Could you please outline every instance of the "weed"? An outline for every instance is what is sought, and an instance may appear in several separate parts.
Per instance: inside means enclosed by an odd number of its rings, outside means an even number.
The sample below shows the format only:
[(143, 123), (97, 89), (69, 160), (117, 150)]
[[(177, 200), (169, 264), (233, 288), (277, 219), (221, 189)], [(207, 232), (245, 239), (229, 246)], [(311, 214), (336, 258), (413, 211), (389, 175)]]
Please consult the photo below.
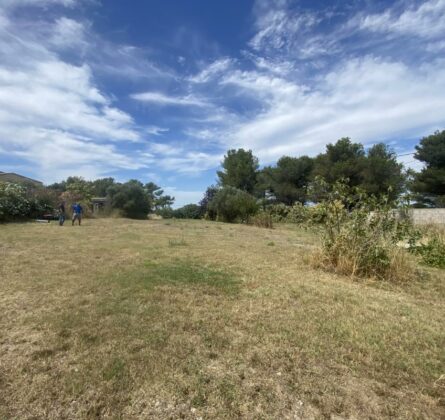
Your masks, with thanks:
[(262, 211), (251, 217), (250, 216), (249, 223), (254, 225), (254, 226), (271, 229), (273, 228), (273, 221), (272, 216), (269, 212), (263, 211)]
[(437, 230), (434, 230), (428, 234), (428, 239), (426, 243), (424, 243), (417, 247), (413, 248), (415, 253), (419, 254), (421, 258), (421, 262), (426, 265), (437, 268), (445, 268), (445, 235)]

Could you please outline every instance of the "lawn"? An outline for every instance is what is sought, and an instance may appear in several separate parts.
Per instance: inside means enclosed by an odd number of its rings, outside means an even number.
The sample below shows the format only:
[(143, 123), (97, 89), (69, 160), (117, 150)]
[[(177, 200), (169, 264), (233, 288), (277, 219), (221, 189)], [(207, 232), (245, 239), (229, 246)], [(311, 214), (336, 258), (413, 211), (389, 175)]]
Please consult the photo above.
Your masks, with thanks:
[(308, 256), (317, 242), (316, 234), (291, 226), (279, 226), (272, 230), (246, 226), (199, 221), (98, 219), (84, 221), (84, 225), (59, 227), (57, 223), (0, 225), (0, 419), (75, 418), (244, 418), (248, 419), (389, 418), (439, 419), (445, 417), (445, 343), (444, 270), (422, 269), (414, 283), (393, 285), (375, 281), (358, 281), (311, 269)]

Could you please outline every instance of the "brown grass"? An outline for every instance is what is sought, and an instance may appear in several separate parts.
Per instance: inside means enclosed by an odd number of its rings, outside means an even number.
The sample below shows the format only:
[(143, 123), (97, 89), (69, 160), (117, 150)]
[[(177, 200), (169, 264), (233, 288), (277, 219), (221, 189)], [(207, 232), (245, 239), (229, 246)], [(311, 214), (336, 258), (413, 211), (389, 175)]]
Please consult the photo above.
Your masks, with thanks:
[(318, 239), (311, 233), (292, 226), (276, 226), (274, 230), (202, 221), (137, 221), (102, 219), (84, 221), (82, 227), (30, 224), (0, 225), (0, 418), (250, 418), (443, 418), (444, 414), (444, 273), (435, 269), (407, 285), (370, 281), (355, 282), (348, 278), (313, 270), (305, 261)]

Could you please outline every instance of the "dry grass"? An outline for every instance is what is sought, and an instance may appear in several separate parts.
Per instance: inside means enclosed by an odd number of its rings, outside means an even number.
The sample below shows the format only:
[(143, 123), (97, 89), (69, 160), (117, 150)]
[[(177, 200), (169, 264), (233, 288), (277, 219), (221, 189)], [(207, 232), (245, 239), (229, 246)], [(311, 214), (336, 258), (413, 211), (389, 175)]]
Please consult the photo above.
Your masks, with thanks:
[(25, 224), (0, 225), (0, 418), (249, 418), (443, 418), (444, 414), (444, 272), (435, 269), (408, 285), (366, 281), (358, 282), (312, 269), (304, 261), (318, 241), (313, 234), (294, 227), (278, 226), (273, 230), (201, 221), (136, 221), (103, 219), (85, 221), (81, 227)]

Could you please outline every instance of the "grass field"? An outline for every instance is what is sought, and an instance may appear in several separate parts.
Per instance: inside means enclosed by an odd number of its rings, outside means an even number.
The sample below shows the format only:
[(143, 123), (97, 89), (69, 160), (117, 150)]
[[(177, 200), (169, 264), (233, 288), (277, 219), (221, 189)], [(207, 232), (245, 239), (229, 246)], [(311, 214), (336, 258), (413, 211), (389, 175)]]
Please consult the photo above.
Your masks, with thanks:
[(68, 225), (61, 228), (56, 223), (0, 225), (0, 419), (75, 418), (244, 418), (248, 419), (375, 418), (439, 419), (445, 417), (445, 343), (444, 270), (423, 270), (414, 283), (393, 285), (381, 282), (357, 281), (311, 269), (307, 261), (312, 248), (318, 243), (315, 234), (293, 227), (279, 226), (273, 230), (203, 221), (137, 221), (106, 219), (85, 221), (81, 227)]

